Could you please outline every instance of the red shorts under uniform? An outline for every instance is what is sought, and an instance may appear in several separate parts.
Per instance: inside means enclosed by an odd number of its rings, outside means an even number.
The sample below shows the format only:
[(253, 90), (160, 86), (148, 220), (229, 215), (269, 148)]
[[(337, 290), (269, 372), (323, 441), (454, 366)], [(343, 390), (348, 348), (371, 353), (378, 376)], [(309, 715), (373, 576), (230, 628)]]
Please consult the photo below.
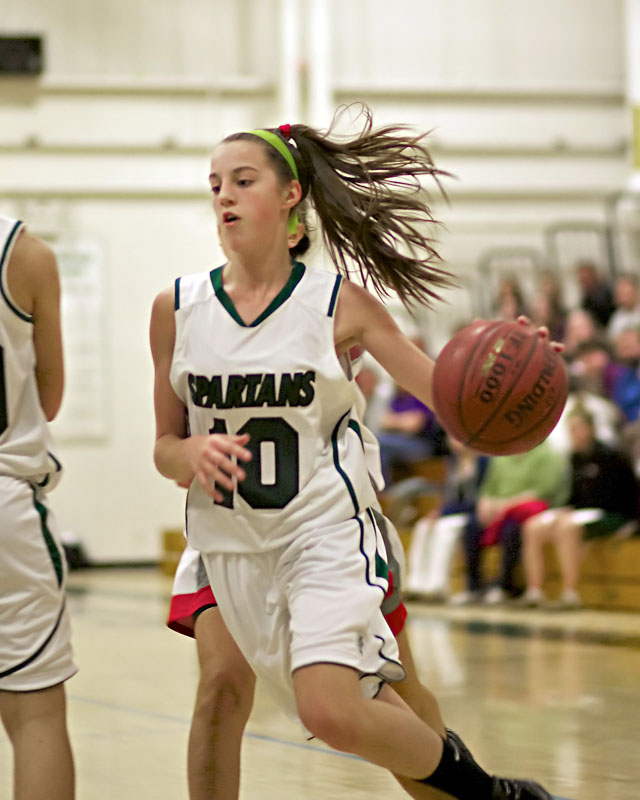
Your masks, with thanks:
[[(198, 552), (187, 545), (180, 561), (176, 575), (167, 622), (168, 628), (194, 638), (194, 627), (197, 616), (206, 609), (217, 605), (206, 571)], [(376, 510), (372, 510), (386, 546), (388, 565), (388, 589), (381, 606), (381, 610), (392, 633), (396, 636), (403, 630), (408, 612), (400, 596), (401, 544), (397, 533), (390, 522)]]
[[(167, 623), (170, 629), (188, 636), (194, 637), (194, 627), (197, 616), (206, 609), (217, 605), (212, 589), (209, 584), (193, 593), (172, 595)], [(382, 608), (386, 621), (395, 637), (403, 630), (407, 614), (406, 608), (401, 599), (392, 609), (385, 613), (385, 604), (397, 594), (394, 586), (393, 573), (389, 572), (389, 587), (383, 602)]]

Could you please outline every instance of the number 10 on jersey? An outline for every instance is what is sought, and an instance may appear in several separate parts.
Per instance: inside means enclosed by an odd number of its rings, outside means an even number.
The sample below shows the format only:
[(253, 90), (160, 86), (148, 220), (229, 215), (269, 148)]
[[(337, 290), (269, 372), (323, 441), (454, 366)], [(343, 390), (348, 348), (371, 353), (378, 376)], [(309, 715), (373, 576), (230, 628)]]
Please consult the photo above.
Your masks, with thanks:
[[(234, 495), (236, 491), (253, 509), (282, 509), (297, 495), (299, 488), (299, 437), (297, 432), (287, 421), (280, 417), (252, 417), (236, 433), (238, 435), (249, 434), (250, 439), (246, 447), (252, 454), (252, 460), (243, 464), (246, 475), (245, 481), (238, 482), (235, 492), (221, 487), (217, 488), (223, 495), (223, 500), (216, 503), (230, 509), (234, 508)], [(224, 419), (214, 418), (210, 434), (225, 434), (229, 433)]]

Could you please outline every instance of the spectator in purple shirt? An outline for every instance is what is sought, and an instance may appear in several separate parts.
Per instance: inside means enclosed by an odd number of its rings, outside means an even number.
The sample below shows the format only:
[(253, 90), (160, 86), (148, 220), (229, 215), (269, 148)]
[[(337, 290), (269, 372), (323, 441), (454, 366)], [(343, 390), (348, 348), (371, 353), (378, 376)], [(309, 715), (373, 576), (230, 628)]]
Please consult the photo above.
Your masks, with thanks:
[(397, 386), (389, 407), (382, 418), (381, 427), (378, 436), (383, 476), (387, 485), (393, 480), (405, 477), (409, 474), (411, 464), (424, 459), (447, 452), (444, 434), (432, 411), (417, 399)]

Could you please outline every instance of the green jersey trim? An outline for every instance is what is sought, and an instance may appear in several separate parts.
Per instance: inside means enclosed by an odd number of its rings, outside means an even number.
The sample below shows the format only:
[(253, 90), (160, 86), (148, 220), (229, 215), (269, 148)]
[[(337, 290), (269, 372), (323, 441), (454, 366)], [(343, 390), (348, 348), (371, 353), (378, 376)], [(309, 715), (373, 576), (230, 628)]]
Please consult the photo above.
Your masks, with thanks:
[(350, 479), (339, 463), (338, 444), (338, 432), (343, 421), (350, 412), (348, 411), (341, 417), (331, 433), (331, 438), (334, 464), (338, 472), (344, 481), (355, 509), (356, 516), (360, 510), (356, 493)]
[(364, 444), (361, 430), (361, 426), (359, 424), (356, 420), (351, 419), (348, 424), (348, 427), (355, 431), (359, 439), (364, 451)]
[[(356, 514), (354, 518), (358, 522), (360, 529), (360, 542), (359, 549), (365, 560), (366, 565), (365, 576), (366, 582), (370, 585), (380, 589), (385, 596), (387, 588), (373, 581), (371, 577), (372, 573), (372, 566), (364, 545), (365, 528), (359, 514)], [(384, 580), (388, 580), (388, 570), (386, 570), (386, 563), (379, 553), (376, 546), (375, 561), (373, 568), (373, 572), (376, 578), (380, 578)], [(373, 524), (374, 530), (377, 530), (375, 524)]]
[[(62, 470), (62, 466), (58, 459), (49, 451), (47, 451), (48, 455), (54, 463), (55, 469), (54, 475)], [(37, 486), (41, 488), (45, 488), (48, 484), (51, 477), (51, 472), (45, 476), (42, 482), (37, 482)]]
[(17, 221), (14, 225), (7, 239), (0, 258), (0, 290), (3, 298), (9, 307), (20, 319), (33, 324), (33, 316), (27, 314), (18, 308), (6, 292), (4, 283), (5, 267), (8, 266), (8, 255), (19, 232), (23, 226), (22, 221)]
[(330, 317), (332, 317), (334, 313), (337, 301), (339, 289), (342, 281), (342, 275), (337, 275), (334, 285), (327, 314)]
[(301, 262), (294, 261), (292, 267), (290, 277), (285, 285), (267, 307), (254, 321), (248, 324), (242, 319), (235, 308), (233, 302), (224, 289), (222, 281), (222, 266), (211, 271), (210, 276), (215, 294), (221, 304), (234, 320), (242, 327), (256, 327), (281, 306), (291, 295), (305, 273), (305, 265)]
[(65, 609), (65, 602), (63, 601), (59, 614), (53, 627), (46, 638), (41, 644), (30, 656), (20, 663), (0, 673), (0, 679), (4, 678), (17, 672), (25, 668), (38, 658), (52, 640), (60, 625)]
[(40, 517), (42, 533), (57, 577), (58, 586), (62, 586), (63, 578), (63, 567), (61, 553), (48, 527), (47, 521), (48, 511), (45, 505), (38, 501), (35, 488), (33, 488), (33, 498), (34, 506)]
[[(376, 547), (375, 564), (375, 572), (376, 576), (388, 580), (389, 576), (389, 566), (387, 561), (381, 555)], [(381, 531), (379, 527), (371, 508), (367, 508), (367, 512), (372, 525), (377, 531)]]

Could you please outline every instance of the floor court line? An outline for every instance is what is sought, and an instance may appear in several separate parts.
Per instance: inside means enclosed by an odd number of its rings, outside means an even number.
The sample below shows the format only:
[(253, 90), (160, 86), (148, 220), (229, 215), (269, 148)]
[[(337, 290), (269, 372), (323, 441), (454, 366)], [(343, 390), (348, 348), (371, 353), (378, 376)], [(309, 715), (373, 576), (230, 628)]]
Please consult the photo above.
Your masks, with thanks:
[[(190, 718), (175, 716), (133, 707), (70, 694), (69, 700), (98, 706), (109, 710), (118, 711), (144, 717), (182, 725), (189, 726), (191, 722)], [(323, 748), (304, 742), (296, 742), (267, 735), (249, 732), (245, 732), (244, 736), (251, 739), (303, 749), (323, 754), (344, 758), (362, 760), (358, 756), (351, 754)]]
[[(70, 694), (69, 701), (84, 703), (101, 707), (108, 710), (117, 711), (152, 719), (156, 719), (176, 724), (188, 726), (191, 722), (190, 718), (169, 715), (128, 706)], [(256, 733), (246, 732), (243, 737), (272, 744), (276, 744), (288, 747), (302, 749), (333, 757), (362, 760), (359, 756), (330, 749), (321, 748), (308, 743), (293, 741)], [(573, 799), (554, 795), (554, 800), (571, 800)]]

